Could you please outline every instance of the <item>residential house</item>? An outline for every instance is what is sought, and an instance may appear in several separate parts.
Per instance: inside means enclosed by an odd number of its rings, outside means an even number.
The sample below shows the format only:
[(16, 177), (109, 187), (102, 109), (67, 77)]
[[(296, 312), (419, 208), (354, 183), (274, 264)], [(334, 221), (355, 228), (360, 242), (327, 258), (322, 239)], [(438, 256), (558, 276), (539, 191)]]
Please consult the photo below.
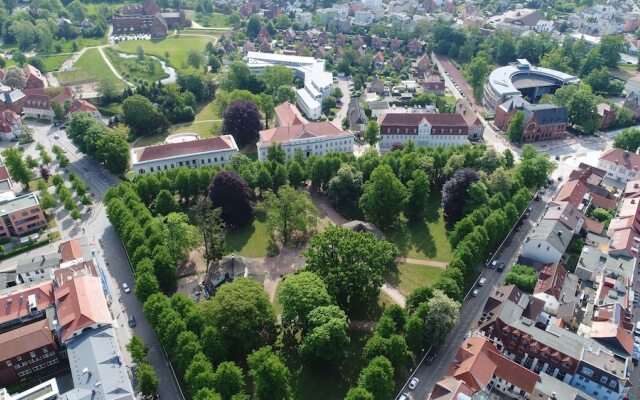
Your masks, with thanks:
[(520, 255), (525, 258), (543, 264), (548, 264), (559, 263), (567, 249), (575, 233), (578, 233), (568, 229), (562, 222), (555, 220), (542, 220), (530, 233), (525, 239)]
[(606, 103), (599, 103), (597, 106), (598, 115), (600, 116), (600, 129), (605, 130), (611, 127), (615, 123), (616, 119), (616, 115), (615, 111), (611, 105)]
[(392, 62), (392, 67), (397, 71), (401, 70), (404, 65), (404, 57), (400, 54), (398, 53), (394, 58)]
[(74, 99), (69, 105), (68, 109), (68, 113), (71, 115), (78, 112), (87, 112), (95, 118), (100, 120), (103, 117), (95, 105), (85, 100), (81, 99)]
[(266, 26), (263, 26), (259, 32), (257, 36), (257, 40), (261, 42), (264, 41), (270, 42), (272, 39), (271, 35), (268, 30)]
[(239, 150), (232, 135), (223, 135), (216, 137), (156, 145), (134, 148), (131, 151), (131, 156), (132, 168), (135, 173), (143, 173), (164, 171), (184, 166), (197, 168), (201, 166), (211, 166), (215, 165), (224, 166), (229, 162), (232, 155), (236, 154)]
[(296, 150), (300, 149), (307, 158), (312, 155), (321, 156), (331, 152), (353, 153), (354, 136), (352, 132), (348, 131), (342, 131), (330, 122), (324, 121), (320, 122), (302, 123), (289, 126), (282, 126), (270, 129), (259, 131), (260, 138), (257, 144), (258, 156), (260, 162), (266, 158), (268, 147), (274, 144), (281, 144), (288, 158), (292, 158)]
[(59, 266), (59, 261), (56, 253), (50, 253), (48, 254), (44, 254), (40, 256), (29, 257), (20, 259), (16, 267), (16, 274), (21, 283), (39, 282), (47, 279), (51, 279), (53, 269)]
[(18, 114), (22, 112), (24, 103), (26, 99), (24, 92), (16, 89), (17, 90), (11, 90), (0, 93), (0, 111), (10, 110)]
[(354, 25), (361, 26), (369, 26), (374, 22), (375, 18), (375, 15), (370, 11), (367, 10), (363, 11), (356, 11), (354, 15), (354, 18), (352, 22)]
[(430, 70), (425, 73), (424, 78), (422, 82), (422, 87), (425, 92), (434, 94), (439, 95), (443, 95), (445, 91), (446, 86), (444, 81), (440, 75), (437, 71)]
[(612, 148), (604, 151), (604, 152), (600, 157), (597, 166), (607, 172), (606, 178), (612, 181), (626, 184), (627, 181), (640, 178), (638, 174), (640, 166), (640, 155), (618, 148)]
[(367, 118), (363, 108), (357, 98), (352, 98), (349, 103), (347, 113), (347, 118), (349, 122), (349, 129), (356, 134), (360, 135), (364, 133), (366, 129), (368, 119)]
[(46, 85), (46, 80), (40, 70), (29, 64), (27, 64), (23, 69), (25, 74), (26, 82), (25, 88), (44, 88)]
[(385, 61), (384, 56), (382, 52), (377, 52), (377, 53), (373, 60), (374, 66), (377, 69), (381, 69), (384, 67)]
[(419, 39), (415, 38), (408, 43), (408, 49), (410, 53), (415, 55), (420, 53), (421, 52), (423, 47), (423, 44)]
[(371, 46), (374, 50), (379, 51), (385, 50), (384, 49), (384, 44), (382, 40), (379, 36), (375, 35), (374, 34), (371, 38)]
[(69, 87), (62, 87), (60, 92), (54, 96), (50, 95), (55, 93), (51, 93), (42, 88), (26, 89), (22, 90), (25, 96), (25, 98), (22, 104), (22, 111), (25, 117), (40, 119), (53, 119), (55, 115), (51, 106), (51, 102), (54, 101), (62, 105), (63, 105), (66, 100), (71, 100), (73, 97), (73, 90)]
[(379, 96), (384, 96), (387, 91), (385, 87), (384, 83), (380, 78), (376, 76), (369, 85), (368, 90), (366, 90), (370, 93), (375, 93)]
[(8, 141), (16, 138), (21, 134), (22, 121), (20, 117), (13, 111), (9, 109), (0, 112), (0, 140), (4, 140)]
[(3, 310), (0, 314), (0, 331), (4, 332), (21, 325), (45, 318), (48, 309), (54, 307), (54, 301), (53, 286), (51, 281), (43, 281), (45, 282), (26, 285), (16, 286), (13, 290), (0, 293), (0, 304), (2, 304)]
[(633, 113), (633, 117), (637, 119), (640, 118), (640, 94), (636, 93), (637, 92), (631, 91), (625, 99), (624, 104), (623, 102), (623, 107), (630, 109)]
[(392, 110), (390, 104), (386, 101), (374, 101), (368, 103), (371, 110), (371, 118), (375, 118), (377, 119), (382, 116), (383, 116)]
[(354, 38), (354, 43), (358, 46), (356, 47), (361, 47), (365, 44), (365, 40), (363, 36), (359, 34), (357, 34)]
[(388, 113), (379, 117), (380, 131), (380, 147), (381, 151), (389, 151), (394, 143), (400, 143), (405, 144), (411, 139), (416, 145), (434, 147), (440, 146), (447, 147), (466, 144), (468, 135), (468, 126), (464, 118), (459, 114), (440, 114), (418, 113), (405, 114), (401, 113)]
[(0, 238), (5, 237), (20, 237), (39, 230), (45, 228), (47, 224), (43, 209), (40, 204), (36, 193), (32, 192), (17, 197), (11, 196), (0, 201)]
[(323, 31), (319, 33), (317, 37), (317, 44), (320, 46), (325, 46), (328, 42), (329, 38), (328, 37), (328, 33), (325, 31)]
[(400, 39), (396, 37), (390, 41), (389, 47), (392, 51), (397, 52), (401, 47), (403, 45), (403, 41)]
[(418, 74), (423, 76), (426, 72), (430, 70), (431, 65), (431, 61), (428, 55), (428, 54), (425, 53), (416, 60), (413, 64), (413, 66)]
[(346, 35), (343, 33), (338, 33), (335, 38), (334, 42), (336, 46), (344, 46), (346, 42)]
[(294, 19), (302, 29), (306, 29), (311, 26), (312, 26), (313, 22), (313, 16), (314, 15), (309, 12), (304, 11), (304, 12), (300, 11), (302, 12), (296, 12), (295, 15)]
[(285, 42), (287, 43), (291, 43), (295, 41), (296, 39), (296, 33), (290, 26), (288, 29), (284, 31), (283, 36)]
[(456, 104), (456, 113), (462, 115), (466, 122), (469, 127), (468, 132), (469, 140), (483, 140), (484, 125), (478, 116), (476, 112), (470, 102), (466, 99), (460, 99)]

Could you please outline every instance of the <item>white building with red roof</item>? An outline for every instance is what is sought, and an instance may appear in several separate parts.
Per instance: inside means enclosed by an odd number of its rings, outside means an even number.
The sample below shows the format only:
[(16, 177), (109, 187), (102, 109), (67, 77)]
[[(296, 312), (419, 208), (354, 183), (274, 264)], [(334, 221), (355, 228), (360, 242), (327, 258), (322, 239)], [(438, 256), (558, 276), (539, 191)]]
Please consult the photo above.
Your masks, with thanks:
[(620, 182), (624, 184), (628, 181), (640, 178), (639, 172), (640, 164), (640, 155), (632, 152), (617, 148), (614, 148), (606, 150), (600, 157), (597, 166), (606, 171), (606, 177), (611, 180), (616, 182)]
[(51, 91), (57, 91), (58, 88), (31, 88), (22, 90), (25, 96), (22, 105), (22, 110), (26, 118), (47, 119), (54, 119), (54, 113), (51, 104), (54, 101), (63, 106), (65, 101), (73, 99), (73, 90), (69, 87), (62, 87), (60, 92), (56, 94)]
[(354, 144), (354, 136), (352, 132), (348, 131), (343, 131), (328, 121), (316, 122), (297, 124), (289, 126), (280, 126), (275, 128), (259, 131), (260, 138), (257, 144), (258, 155), (260, 162), (266, 158), (268, 148), (273, 144), (281, 144), (288, 158), (293, 156), (296, 150), (301, 150), (306, 158), (312, 155), (322, 156), (328, 153), (335, 152), (352, 153)]
[(308, 122), (300, 112), (296, 106), (288, 101), (287, 101), (279, 105), (274, 108), (275, 113), (275, 117), (276, 127), (285, 126), (289, 126), (299, 124), (307, 124)]
[(102, 118), (101, 114), (94, 104), (82, 99), (75, 99), (69, 104), (68, 111), (69, 114), (73, 114), (79, 112), (86, 112), (90, 114), (94, 117), (98, 119)]
[(389, 151), (394, 143), (406, 144), (410, 139), (415, 145), (433, 147), (448, 147), (467, 144), (468, 140), (469, 125), (461, 114), (402, 113), (389, 113), (379, 117), (380, 133), (380, 150), (384, 152)]
[(21, 130), (22, 122), (19, 116), (13, 110), (8, 109), (6, 110), (0, 111), (0, 140), (4, 140), (8, 141), (15, 138), (19, 136)]
[(163, 171), (181, 167), (192, 167), (197, 168), (203, 166), (223, 166), (227, 164), (232, 156), (238, 152), (238, 147), (232, 135), (223, 135), (216, 137), (203, 139), (187, 140), (143, 147), (131, 149), (132, 170), (136, 173), (142, 173)]

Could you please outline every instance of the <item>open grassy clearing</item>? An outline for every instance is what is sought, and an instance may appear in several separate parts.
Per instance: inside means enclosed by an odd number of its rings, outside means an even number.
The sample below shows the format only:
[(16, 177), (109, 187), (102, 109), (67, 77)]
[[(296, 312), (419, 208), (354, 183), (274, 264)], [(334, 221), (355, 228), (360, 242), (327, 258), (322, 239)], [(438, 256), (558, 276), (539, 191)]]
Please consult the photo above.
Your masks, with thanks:
[(430, 286), (435, 283), (443, 272), (445, 269), (421, 265), (407, 264), (400, 264), (395, 267), (384, 274), (385, 281), (402, 293), (404, 296), (408, 296), (412, 291), (418, 288)]
[(162, 70), (161, 63), (157, 60), (146, 56), (141, 60), (136, 57), (134, 58), (125, 58), (120, 56), (117, 51), (110, 48), (105, 49), (105, 53), (114, 67), (125, 79), (130, 80), (136, 78), (150, 82), (154, 82), (165, 78), (169, 75)]
[(97, 49), (88, 49), (77, 61), (72, 70), (55, 73), (61, 85), (70, 85), (95, 82), (105, 79), (112, 81), (118, 89), (123, 90), (126, 86), (123, 82), (118, 79), (109, 68)]
[(251, 224), (236, 230), (227, 235), (227, 252), (230, 253), (232, 252), (245, 257), (255, 258), (266, 257), (267, 253), (267, 246), (270, 234), (266, 222), (266, 214), (257, 212)]
[(187, 55), (190, 49), (201, 51), (208, 42), (215, 42), (215, 38), (204, 36), (173, 36), (161, 39), (126, 41), (119, 42), (115, 47), (116, 50), (127, 53), (136, 54), (137, 47), (142, 47), (145, 53), (165, 59), (173, 67), (182, 72), (193, 70), (193, 68), (186, 65)]
[(228, 16), (223, 14), (217, 13), (197, 13), (192, 10), (187, 10), (186, 13), (187, 17), (198, 23), (200, 25), (204, 27), (221, 28), (228, 28), (230, 25), (228, 21)]
[(430, 198), (427, 208), (428, 212), (424, 222), (420, 221), (413, 222), (409, 221), (394, 231), (387, 235), (387, 239), (397, 245), (403, 257), (410, 258), (448, 262), (452, 256), (452, 250), (448, 240), (444, 221), (440, 195), (433, 195)]

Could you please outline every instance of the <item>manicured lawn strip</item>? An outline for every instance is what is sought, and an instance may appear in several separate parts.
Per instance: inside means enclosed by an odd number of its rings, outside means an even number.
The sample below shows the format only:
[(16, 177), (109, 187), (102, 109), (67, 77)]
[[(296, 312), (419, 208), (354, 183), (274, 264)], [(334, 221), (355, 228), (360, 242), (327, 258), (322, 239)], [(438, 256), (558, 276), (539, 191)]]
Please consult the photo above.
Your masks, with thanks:
[(112, 72), (107, 65), (97, 49), (89, 49), (78, 59), (72, 70), (59, 72), (55, 74), (62, 85), (71, 85), (92, 82), (97, 82), (103, 79), (112, 80), (119, 89), (125, 89), (125, 84), (118, 79)]
[(387, 239), (398, 246), (402, 255), (407, 258), (411, 258), (447, 262), (451, 260), (452, 254), (452, 250), (448, 239), (442, 210), (440, 207), (441, 200), (439, 195), (434, 195), (430, 197), (427, 209), (429, 210), (426, 220), (428, 222), (408, 222), (396, 230), (387, 235)]
[(206, 104), (200, 108), (196, 114), (195, 119), (195, 121), (201, 121), (218, 119), (214, 114), (213, 108), (212, 103), (213, 105), (213, 101), (211, 102)]
[(176, 133), (191, 132), (196, 133), (202, 138), (212, 137), (220, 135), (220, 127), (222, 123), (218, 121), (214, 122), (195, 122), (188, 124), (176, 126), (172, 129), (172, 133)]
[(47, 72), (57, 71), (60, 67), (71, 55), (52, 55), (50, 56), (43, 56), (41, 57), (44, 62), (45, 66)]
[(188, 16), (194, 20), (199, 24), (204, 27), (227, 28), (229, 27), (228, 16), (223, 14), (217, 13), (207, 14), (201, 13), (189, 12)]
[(270, 236), (269, 229), (266, 224), (266, 216), (262, 213), (257, 213), (251, 224), (237, 229), (227, 235), (227, 249), (229, 253), (233, 252), (242, 256), (253, 258), (265, 257), (267, 254), (267, 244)]
[[(190, 49), (194, 49), (201, 52), (207, 42), (211, 42), (215, 39), (202, 36), (176, 36), (160, 39), (146, 40), (124, 41), (117, 44), (115, 49), (127, 53), (136, 54), (136, 50), (140, 45), (146, 54), (154, 55), (167, 60), (171, 66), (182, 72), (194, 69), (186, 65), (187, 55)], [(168, 58), (165, 54), (168, 53)]]
[[(118, 55), (118, 52), (108, 48), (109, 49), (105, 49), (105, 53), (116, 70), (127, 80), (133, 80), (134, 77), (150, 82), (154, 82), (165, 78), (169, 75), (163, 72), (160, 62), (158, 60), (146, 57), (142, 63), (136, 58), (124, 58)], [(152, 75), (147, 68), (148, 63), (152, 63), (154, 66), (154, 71)]]
[(404, 295), (407, 296), (414, 290), (420, 287), (425, 287), (430, 286), (438, 280), (438, 279), (445, 269), (421, 265), (409, 264), (400, 264), (392, 270), (386, 272), (384, 277), (387, 282), (394, 287)]

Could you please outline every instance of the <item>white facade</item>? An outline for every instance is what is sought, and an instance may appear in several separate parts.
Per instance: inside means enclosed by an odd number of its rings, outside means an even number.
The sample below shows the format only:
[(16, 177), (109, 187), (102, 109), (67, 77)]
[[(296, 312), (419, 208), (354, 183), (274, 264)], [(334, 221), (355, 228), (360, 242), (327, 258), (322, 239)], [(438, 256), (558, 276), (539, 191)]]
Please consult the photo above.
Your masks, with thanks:
[(630, 169), (626, 169), (625, 167), (612, 162), (606, 160), (600, 159), (598, 163), (597, 167), (602, 169), (607, 172), (606, 177), (612, 180), (619, 182), (625, 183), (630, 180), (638, 179), (639, 175), (638, 173), (638, 169), (634, 168)]
[(20, 135), (21, 131), (22, 122), (18, 119), (18, 122), (15, 123), (10, 125), (11, 131), (9, 132), (1, 132), (0, 130), (0, 140), (5, 141), (9, 141), (12, 139), (16, 138)]
[(400, 143), (405, 144), (411, 140), (416, 146), (436, 147), (440, 146), (444, 147), (448, 147), (468, 144), (468, 137), (466, 131), (462, 134), (454, 133), (454, 130), (460, 128), (452, 128), (449, 134), (431, 134), (432, 125), (425, 121), (419, 125), (417, 134), (410, 134), (406, 128), (404, 133), (400, 130), (387, 134), (381, 126), (380, 137), (380, 151), (389, 151), (394, 143)]
[[(342, 135), (334, 136), (324, 136), (309, 138), (294, 139), (281, 144), (288, 158), (293, 157), (297, 149), (301, 150), (306, 158), (313, 155), (322, 156), (326, 154), (336, 152), (349, 153), (353, 153), (354, 143), (354, 135), (350, 132), (346, 132)], [(268, 148), (271, 143), (263, 144), (258, 142), (258, 153), (259, 161), (263, 162), (266, 158)]]
[(301, 88), (296, 91), (296, 104), (300, 109), (308, 118), (313, 119), (319, 119), (322, 114), (322, 108), (321, 103), (317, 100), (321, 100), (321, 98), (317, 99), (311, 96), (305, 88)]
[(545, 264), (551, 264), (558, 263), (562, 257), (563, 253), (558, 250), (553, 246), (549, 244), (546, 240), (530, 238), (524, 242), (521, 252), (521, 256)]
[[(138, 159), (138, 155), (143, 148), (133, 148), (131, 152), (132, 168), (135, 174), (152, 173), (183, 167), (189, 167), (198, 168), (202, 166), (223, 166), (227, 165), (231, 157), (239, 151), (234, 139), (232, 135), (224, 135), (219, 138), (223, 138), (230, 144), (229, 148), (217, 150), (207, 150), (195, 152), (188, 154), (182, 154), (155, 159), (140, 161)], [(163, 147), (169, 145), (159, 145)]]
[(54, 113), (52, 109), (51, 108), (47, 109), (46, 109), (23, 107), (24, 117), (30, 118), (43, 119), (53, 119), (54, 117)]
[(364, 26), (368, 26), (372, 24), (374, 22), (375, 16), (372, 12), (368, 11), (364, 10), (366, 11), (356, 11), (354, 15), (353, 24), (355, 25)]

